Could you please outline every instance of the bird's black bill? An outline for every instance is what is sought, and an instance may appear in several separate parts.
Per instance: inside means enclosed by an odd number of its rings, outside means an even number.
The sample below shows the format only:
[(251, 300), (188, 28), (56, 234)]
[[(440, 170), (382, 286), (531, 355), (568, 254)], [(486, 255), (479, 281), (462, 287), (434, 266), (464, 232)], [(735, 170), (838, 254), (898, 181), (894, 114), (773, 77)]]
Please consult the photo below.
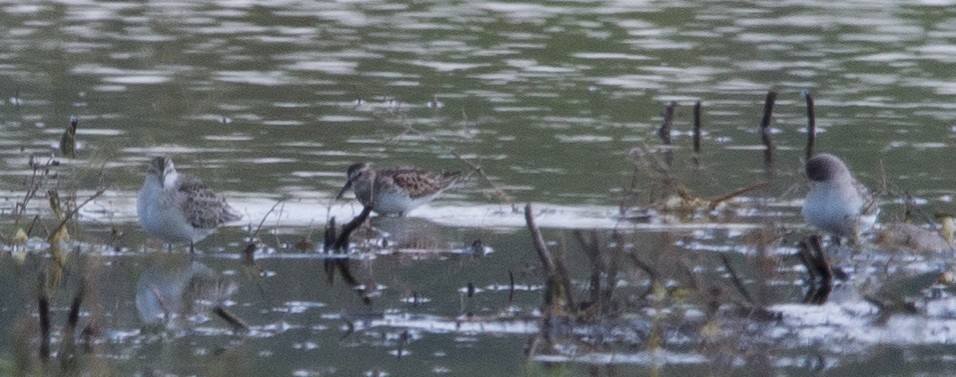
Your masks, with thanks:
[(335, 199), (337, 200), (341, 199), (344, 195), (346, 191), (347, 191), (351, 188), (352, 184), (352, 180), (348, 180), (338, 193)]

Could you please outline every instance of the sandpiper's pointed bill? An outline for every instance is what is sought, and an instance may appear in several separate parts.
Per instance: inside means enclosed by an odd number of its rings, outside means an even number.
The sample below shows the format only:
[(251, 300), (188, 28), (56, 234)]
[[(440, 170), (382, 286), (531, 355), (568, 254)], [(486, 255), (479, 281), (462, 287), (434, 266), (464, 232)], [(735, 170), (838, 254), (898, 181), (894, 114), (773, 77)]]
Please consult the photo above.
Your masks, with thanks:
[(431, 201), (444, 191), (454, 186), (462, 180), (462, 172), (435, 172), (412, 167), (401, 167), (377, 170), (372, 168), (370, 163), (355, 163), (348, 167), (346, 182), (336, 197), (340, 198), (350, 189), (354, 192), (357, 199), (365, 206), (371, 206), (375, 212), (384, 215), (394, 215), (403, 216), (413, 209)]
[(861, 184), (856, 180), (847, 166), (837, 157), (831, 154), (819, 154), (808, 160), (805, 165), (806, 174), (812, 182), (812, 186), (806, 197), (802, 211), (803, 217), (807, 223), (819, 229), (837, 236), (850, 238), (857, 242), (874, 227), (879, 210), (876, 198)]
[(180, 174), (176, 170), (170, 157), (161, 156), (153, 158), (147, 171), (144, 183), (138, 194), (137, 203), (137, 213), (143, 229), (151, 236), (159, 238), (168, 243), (187, 243), (191, 246), (215, 232), (218, 227), (241, 218), (222, 196), (206, 186), (199, 178), (186, 174)]

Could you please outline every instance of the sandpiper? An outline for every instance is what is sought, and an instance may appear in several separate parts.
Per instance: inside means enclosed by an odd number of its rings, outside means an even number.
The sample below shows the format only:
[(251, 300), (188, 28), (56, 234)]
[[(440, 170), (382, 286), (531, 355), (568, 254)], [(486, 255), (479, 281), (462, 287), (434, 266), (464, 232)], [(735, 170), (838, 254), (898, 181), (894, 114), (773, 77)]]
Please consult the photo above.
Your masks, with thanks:
[(215, 232), (216, 228), (225, 223), (238, 220), (242, 217), (227, 203), (224, 198), (205, 185), (199, 178), (186, 174), (178, 174), (170, 157), (160, 156), (153, 158), (147, 171), (144, 183), (138, 194), (137, 211), (141, 225), (149, 235), (159, 238), (168, 243), (189, 243), (191, 253), (193, 245)]
[(836, 156), (829, 154), (818, 154), (807, 161), (805, 165), (806, 174), (813, 184), (806, 197), (802, 211), (805, 220), (808, 224), (837, 236), (850, 238), (854, 243), (859, 243), (861, 236), (870, 231), (875, 224), (879, 210), (876, 200), (863, 185), (856, 180), (846, 165)]
[(335, 199), (341, 198), (348, 189), (352, 189), (357, 199), (365, 206), (372, 206), (374, 211), (382, 215), (393, 215), (404, 216), (411, 210), (431, 201), (445, 190), (460, 182), (462, 178), (461, 172), (435, 172), (412, 167), (401, 167), (378, 170), (372, 168), (370, 163), (355, 163), (348, 167), (347, 180)]

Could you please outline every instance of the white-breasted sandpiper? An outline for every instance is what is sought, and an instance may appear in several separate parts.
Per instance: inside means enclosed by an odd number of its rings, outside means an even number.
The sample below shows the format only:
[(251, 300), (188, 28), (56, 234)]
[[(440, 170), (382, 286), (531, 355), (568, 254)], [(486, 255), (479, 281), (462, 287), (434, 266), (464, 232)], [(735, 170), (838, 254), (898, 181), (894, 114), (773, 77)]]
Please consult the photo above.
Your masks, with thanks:
[(188, 242), (193, 252), (193, 245), (215, 232), (218, 227), (226, 223), (238, 220), (242, 217), (226, 202), (225, 198), (208, 187), (197, 177), (177, 172), (170, 157), (160, 156), (151, 160), (143, 185), (138, 194), (137, 203), (137, 211), (140, 223), (148, 234), (171, 244)]
[(857, 244), (864, 235), (871, 231), (875, 225), (879, 210), (877, 200), (863, 185), (858, 182), (844, 162), (834, 155), (825, 153), (816, 155), (808, 160), (805, 165), (806, 174), (813, 183), (806, 197), (802, 211), (805, 221), (812, 226), (836, 236), (849, 238)]

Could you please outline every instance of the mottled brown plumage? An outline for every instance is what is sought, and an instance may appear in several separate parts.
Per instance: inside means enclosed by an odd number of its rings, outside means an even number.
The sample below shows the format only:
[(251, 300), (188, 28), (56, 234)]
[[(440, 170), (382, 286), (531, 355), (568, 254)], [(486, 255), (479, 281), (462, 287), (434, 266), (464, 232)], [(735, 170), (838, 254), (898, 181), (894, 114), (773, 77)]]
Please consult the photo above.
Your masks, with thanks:
[(432, 200), (445, 190), (460, 182), (462, 178), (461, 172), (435, 172), (408, 166), (377, 170), (373, 169), (369, 163), (355, 163), (348, 168), (348, 180), (336, 197), (340, 199), (346, 191), (351, 188), (360, 202), (366, 206), (372, 206), (374, 211), (380, 214), (404, 216), (407, 212)]

